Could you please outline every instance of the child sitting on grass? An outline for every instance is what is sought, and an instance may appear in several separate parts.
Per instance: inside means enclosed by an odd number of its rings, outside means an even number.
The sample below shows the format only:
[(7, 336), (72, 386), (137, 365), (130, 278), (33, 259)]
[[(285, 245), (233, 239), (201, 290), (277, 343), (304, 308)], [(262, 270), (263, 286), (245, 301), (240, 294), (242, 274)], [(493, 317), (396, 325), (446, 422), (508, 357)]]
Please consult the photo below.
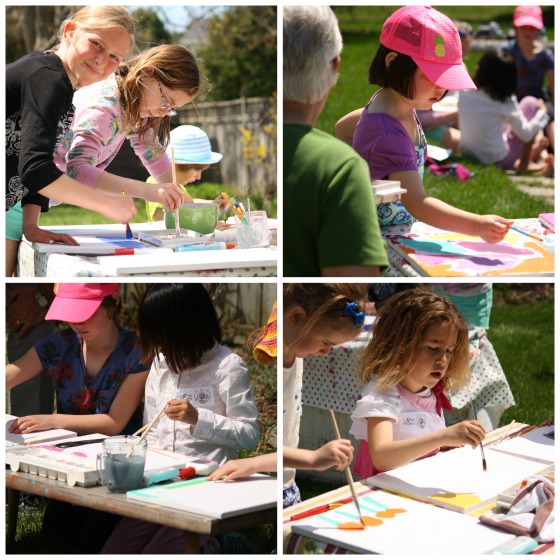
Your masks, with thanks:
[[(174, 156), (177, 181), (183, 189), (186, 195), (185, 202), (190, 203), (195, 202), (188, 192), (185, 186), (201, 179), (202, 172), (208, 169), (210, 165), (217, 163), (223, 158), (222, 154), (212, 151), (208, 136), (202, 129), (191, 125), (182, 125), (170, 131), (170, 144), (167, 149), (167, 154), (171, 159), (171, 145), (174, 149)], [(163, 220), (163, 206), (159, 203), (146, 200), (146, 211), (149, 221)], [(221, 194), (212, 201), (223, 209), (227, 207), (227, 200)], [(148, 177), (147, 183), (157, 183), (156, 178)]]
[(479, 62), (474, 78), (478, 90), (462, 92), (459, 97), (459, 117), (461, 124), (459, 148), (462, 154), (470, 156), (485, 164), (495, 163), (503, 169), (513, 169), (520, 173), (526, 171), (534, 171), (551, 176), (553, 172), (553, 156), (548, 154), (545, 149), (549, 141), (544, 137), (543, 130), (550, 120), (543, 100), (530, 96), (524, 97), (519, 103), (515, 95), (517, 73), (514, 59), (508, 54), (504, 54), (497, 51), (489, 51), (483, 55)]

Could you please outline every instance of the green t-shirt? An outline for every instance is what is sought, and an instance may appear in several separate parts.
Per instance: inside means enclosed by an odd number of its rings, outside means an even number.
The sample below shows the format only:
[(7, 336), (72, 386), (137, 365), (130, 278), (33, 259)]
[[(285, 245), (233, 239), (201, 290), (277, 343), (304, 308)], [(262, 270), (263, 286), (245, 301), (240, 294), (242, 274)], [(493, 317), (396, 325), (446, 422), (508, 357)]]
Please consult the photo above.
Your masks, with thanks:
[(366, 162), (350, 147), (330, 135), (306, 125), (294, 124), (284, 124), (284, 177), (283, 198), (284, 276), (320, 276), (322, 267), (361, 265), (387, 266), (388, 262), (378, 223), (369, 173)]

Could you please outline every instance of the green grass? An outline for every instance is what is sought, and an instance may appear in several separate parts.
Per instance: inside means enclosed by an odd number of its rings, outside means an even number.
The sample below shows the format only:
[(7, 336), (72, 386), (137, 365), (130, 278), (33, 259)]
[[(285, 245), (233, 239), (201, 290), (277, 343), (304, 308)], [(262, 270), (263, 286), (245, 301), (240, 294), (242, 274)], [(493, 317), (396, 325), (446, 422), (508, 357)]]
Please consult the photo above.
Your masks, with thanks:
[(461, 184), (454, 176), (435, 176), (426, 169), (424, 175), (424, 184), (427, 193), (461, 209), (480, 214), (492, 213), (509, 218), (535, 218), (540, 212), (554, 212), (554, 205), (543, 198), (531, 196), (519, 190), (503, 171), (492, 165), (486, 165), (475, 163), (464, 158), (451, 158), (449, 162), (461, 162), (477, 174), (468, 181)]

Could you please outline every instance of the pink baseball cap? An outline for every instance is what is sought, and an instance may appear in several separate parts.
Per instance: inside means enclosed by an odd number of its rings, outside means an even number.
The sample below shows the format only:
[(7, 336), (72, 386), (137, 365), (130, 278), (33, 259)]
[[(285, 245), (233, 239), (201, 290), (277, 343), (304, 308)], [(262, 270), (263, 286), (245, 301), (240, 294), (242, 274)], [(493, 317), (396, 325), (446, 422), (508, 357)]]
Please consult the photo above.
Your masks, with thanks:
[(462, 90), (477, 89), (469, 75), (463, 63), (461, 41), (457, 28), (450, 18), (430, 6), (420, 6), (416, 5), (403, 7), (394, 12), (385, 22), (383, 26), (380, 41), (385, 47), (398, 53), (410, 56), (427, 78), (439, 87), (449, 90)]
[(58, 320), (75, 323), (79, 323), (88, 320), (95, 312), (99, 307), (105, 297), (113, 295), (119, 291), (119, 284), (113, 283), (57, 283), (54, 287), (55, 298), (52, 303), (45, 317), (46, 320)]
[(517, 6), (514, 11), (513, 18), (513, 24), (515, 27), (530, 26), (540, 30), (544, 27), (542, 13), (542, 9), (536, 5), (525, 5), (521, 6)]

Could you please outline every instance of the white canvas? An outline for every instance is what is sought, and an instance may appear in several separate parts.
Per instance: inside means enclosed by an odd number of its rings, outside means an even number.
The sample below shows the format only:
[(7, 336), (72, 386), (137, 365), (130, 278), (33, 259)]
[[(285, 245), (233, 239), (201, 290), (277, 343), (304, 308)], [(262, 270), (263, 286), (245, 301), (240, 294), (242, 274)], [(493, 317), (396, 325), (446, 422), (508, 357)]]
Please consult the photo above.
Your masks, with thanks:
[(381, 525), (368, 527), (364, 530), (345, 531), (337, 528), (338, 524), (358, 520), (355, 505), (351, 503), (322, 514), (300, 520), (292, 525), (292, 532), (327, 543), (344, 547), (354, 552), (361, 553), (416, 555), (437, 555), (444, 554), (450, 557), (455, 554), (482, 554), (512, 539), (512, 535), (481, 525), (475, 518), (379, 491), (360, 496), (359, 501), (362, 515), (374, 517), (380, 511), (397, 508), (407, 510), (390, 518), (383, 518)]
[(498, 493), (520, 482), (529, 475), (539, 472), (546, 466), (541, 462), (533, 461), (529, 459), (485, 449), (487, 471), (483, 470), (480, 448), (463, 447), (429, 457), (367, 479), (366, 483), (371, 486), (375, 486), (436, 504), (456, 511), (469, 512), (494, 499)]
[(277, 479), (261, 474), (256, 474), (247, 478), (228, 482), (209, 482), (206, 478), (157, 486), (128, 492), (127, 498), (134, 501), (141, 501), (153, 504), (158, 504), (211, 518), (221, 519), (235, 516), (276, 506), (277, 496)]

